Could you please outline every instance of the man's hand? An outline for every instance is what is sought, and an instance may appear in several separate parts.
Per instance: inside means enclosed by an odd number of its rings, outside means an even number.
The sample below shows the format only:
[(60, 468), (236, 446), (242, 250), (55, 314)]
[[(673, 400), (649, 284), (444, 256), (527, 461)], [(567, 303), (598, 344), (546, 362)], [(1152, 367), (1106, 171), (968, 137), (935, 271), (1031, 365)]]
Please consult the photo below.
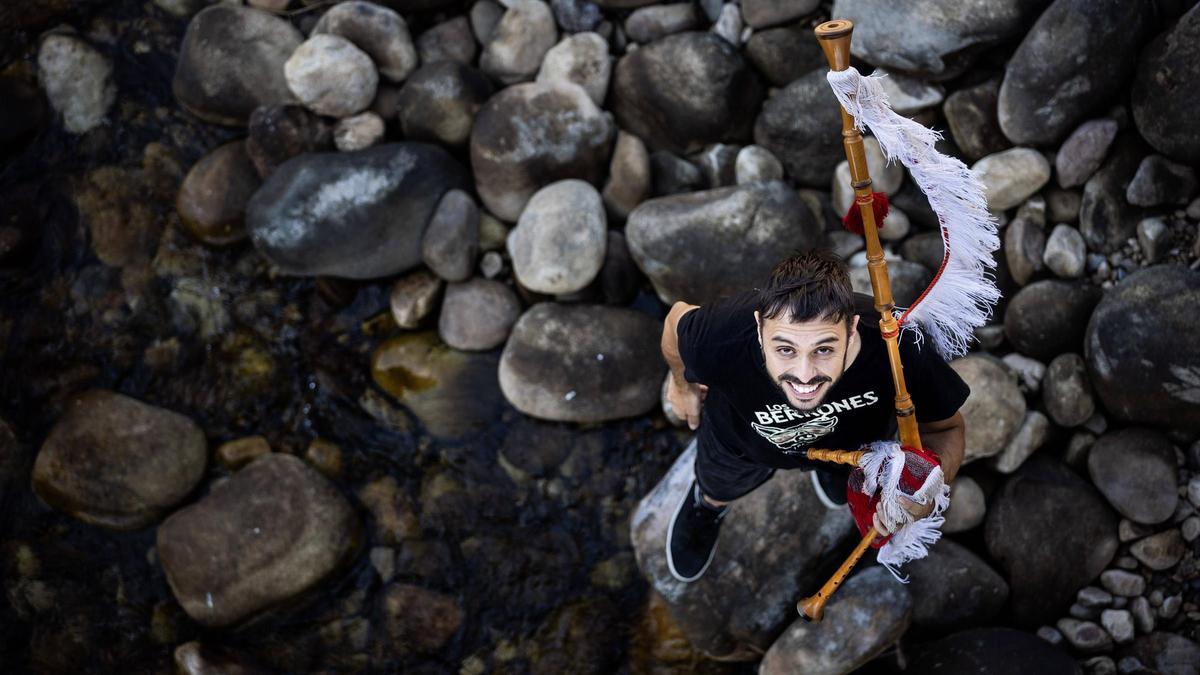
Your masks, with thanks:
[[(934, 502), (932, 499), (926, 504), (922, 505), (904, 495), (900, 495), (899, 498), (902, 506), (912, 517), (912, 521), (920, 520), (930, 515), (934, 508)], [(876, 530), (885, 536), (894, 533), (903, 523), (894, 523), (889, 527), (887, 521), (881, 516), (878, 506), (873, 516), (873, 524)]]
[(696, 430), (699, 425), (702, 407), (708, 388), (707, 386), (700, 384), (694, 384), (673, 376), (669, 380), (667, 396), (668, 401), (677, 415), (686, 421), (691, 430)]

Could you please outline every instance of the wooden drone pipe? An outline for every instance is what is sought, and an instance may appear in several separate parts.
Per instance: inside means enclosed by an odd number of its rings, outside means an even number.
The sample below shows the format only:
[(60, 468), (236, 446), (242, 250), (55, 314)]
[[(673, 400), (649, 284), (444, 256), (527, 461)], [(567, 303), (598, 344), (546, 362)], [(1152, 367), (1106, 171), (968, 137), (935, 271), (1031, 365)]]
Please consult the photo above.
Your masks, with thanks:
[(851, 465), (857, 467), (862, 457), (866, 451), (860, 450), (855, 451), (826, 449), (814, 449), (806, 450), (806, 458), (815, 461), (824, 461), (834, 463)]

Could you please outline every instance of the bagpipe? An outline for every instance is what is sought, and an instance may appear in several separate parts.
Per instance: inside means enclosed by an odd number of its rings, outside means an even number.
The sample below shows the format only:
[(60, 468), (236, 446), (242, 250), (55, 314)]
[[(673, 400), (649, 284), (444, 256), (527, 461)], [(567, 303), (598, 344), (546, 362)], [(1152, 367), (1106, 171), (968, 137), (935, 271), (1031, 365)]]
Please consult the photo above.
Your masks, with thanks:
[[(906, 387), (899, 349), (900, 330), (914, 330), (918, 341), (928, 338), (943, 357), (952, 358), (964, 354), (976, 328), (984, 324), (1000, 295), (990, 271), (995, 265), (992, 254), (999, 246), (996, 222), (988, 210), (983, 188), (961, 161), (935, 151), (940, 134), (891, 110), (879, 76), (862, 76), (850, 63), (851, 21), (841, 19), (824, 22), (813, 30), (831, 66), (827, 78), (839, 102), (843, 126), (842, 136), (856, 199), (844, 221), (847, 228), (865, 236), (870, 282), (893, 377), (899, 442), (881, 441), (859, 451), (808, 449), (808, 459), (854, 465), (847, 487), (848, 503), (863, 539), (818, 592), (796, 604), (800, 615), (813, 622), (821, 620), (824, 606), (869, 547), (878, 548), (877, 559), (898, 577), (900, 564), (927, 556), (929, 546), (938, 541), (950, 495), (937, 456), (922, 446), (913, 400)], [(888, 160), (901, 162), (926, 196), (939, 221), (945, 255), (930, 285), (907, 310), (895, 306), (878, 230), (887, 212), (886, 196), (872, 191), (861, 134), (869, 127)], [(916, 521), (903, 505), (902, 499), (934, 507), (928, 517)], [(884, 537), (871, 522), (876, 511), (887, 526), (898, 529)]]

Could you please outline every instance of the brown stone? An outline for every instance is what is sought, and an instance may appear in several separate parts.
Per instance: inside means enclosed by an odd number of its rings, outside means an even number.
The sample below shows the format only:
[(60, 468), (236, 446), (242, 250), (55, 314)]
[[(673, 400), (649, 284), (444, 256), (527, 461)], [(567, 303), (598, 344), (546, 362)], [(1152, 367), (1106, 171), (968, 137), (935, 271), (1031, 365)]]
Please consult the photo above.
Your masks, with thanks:
[(254, 460), (271, 452), (270, 445), (264, 437), (257, 435), (228, 441), (217, 448), (216, 455), (219, 462), (230, 470), (237, 470)]
[(245, 143), (240, 140), (220, 146), (198, 161), (187, 174), (179, 191), (176, 207), (183, 223), (189, 232), (205, 243), (224, 246), (245, 239), (244, 219), (246, 204), (262, 182), (245, 149)]

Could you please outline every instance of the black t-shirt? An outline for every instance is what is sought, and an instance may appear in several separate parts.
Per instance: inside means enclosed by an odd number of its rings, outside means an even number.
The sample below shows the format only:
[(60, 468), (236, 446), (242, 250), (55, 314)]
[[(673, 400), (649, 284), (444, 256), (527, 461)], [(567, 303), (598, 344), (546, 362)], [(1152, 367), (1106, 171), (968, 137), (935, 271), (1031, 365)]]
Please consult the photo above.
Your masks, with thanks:
[[(872, 441), (895, 438), (896, 429), (894, 388), (885, 344), (880, 335), (877, 313), (869, 296), (855, 294), (861, 351), (815, 410), (802, 411), (792, 407), (767, 372), (757, 335), (754, 293), (746, 293), (705, 305), (684, 315), (678, 323), (678, 345), (688, 381), (709, 386), (698, 434), (698, 443), (774, 468), (809, 468), (812, 464), (802, 456), (809, 447), (855, 450)], [(900, 350), (907, 389), (912, 397), (919, 423), (950, 418), (968, 398), (970, 388), (930, 345), (918, 345), (912, 332), (901, 331)]]

